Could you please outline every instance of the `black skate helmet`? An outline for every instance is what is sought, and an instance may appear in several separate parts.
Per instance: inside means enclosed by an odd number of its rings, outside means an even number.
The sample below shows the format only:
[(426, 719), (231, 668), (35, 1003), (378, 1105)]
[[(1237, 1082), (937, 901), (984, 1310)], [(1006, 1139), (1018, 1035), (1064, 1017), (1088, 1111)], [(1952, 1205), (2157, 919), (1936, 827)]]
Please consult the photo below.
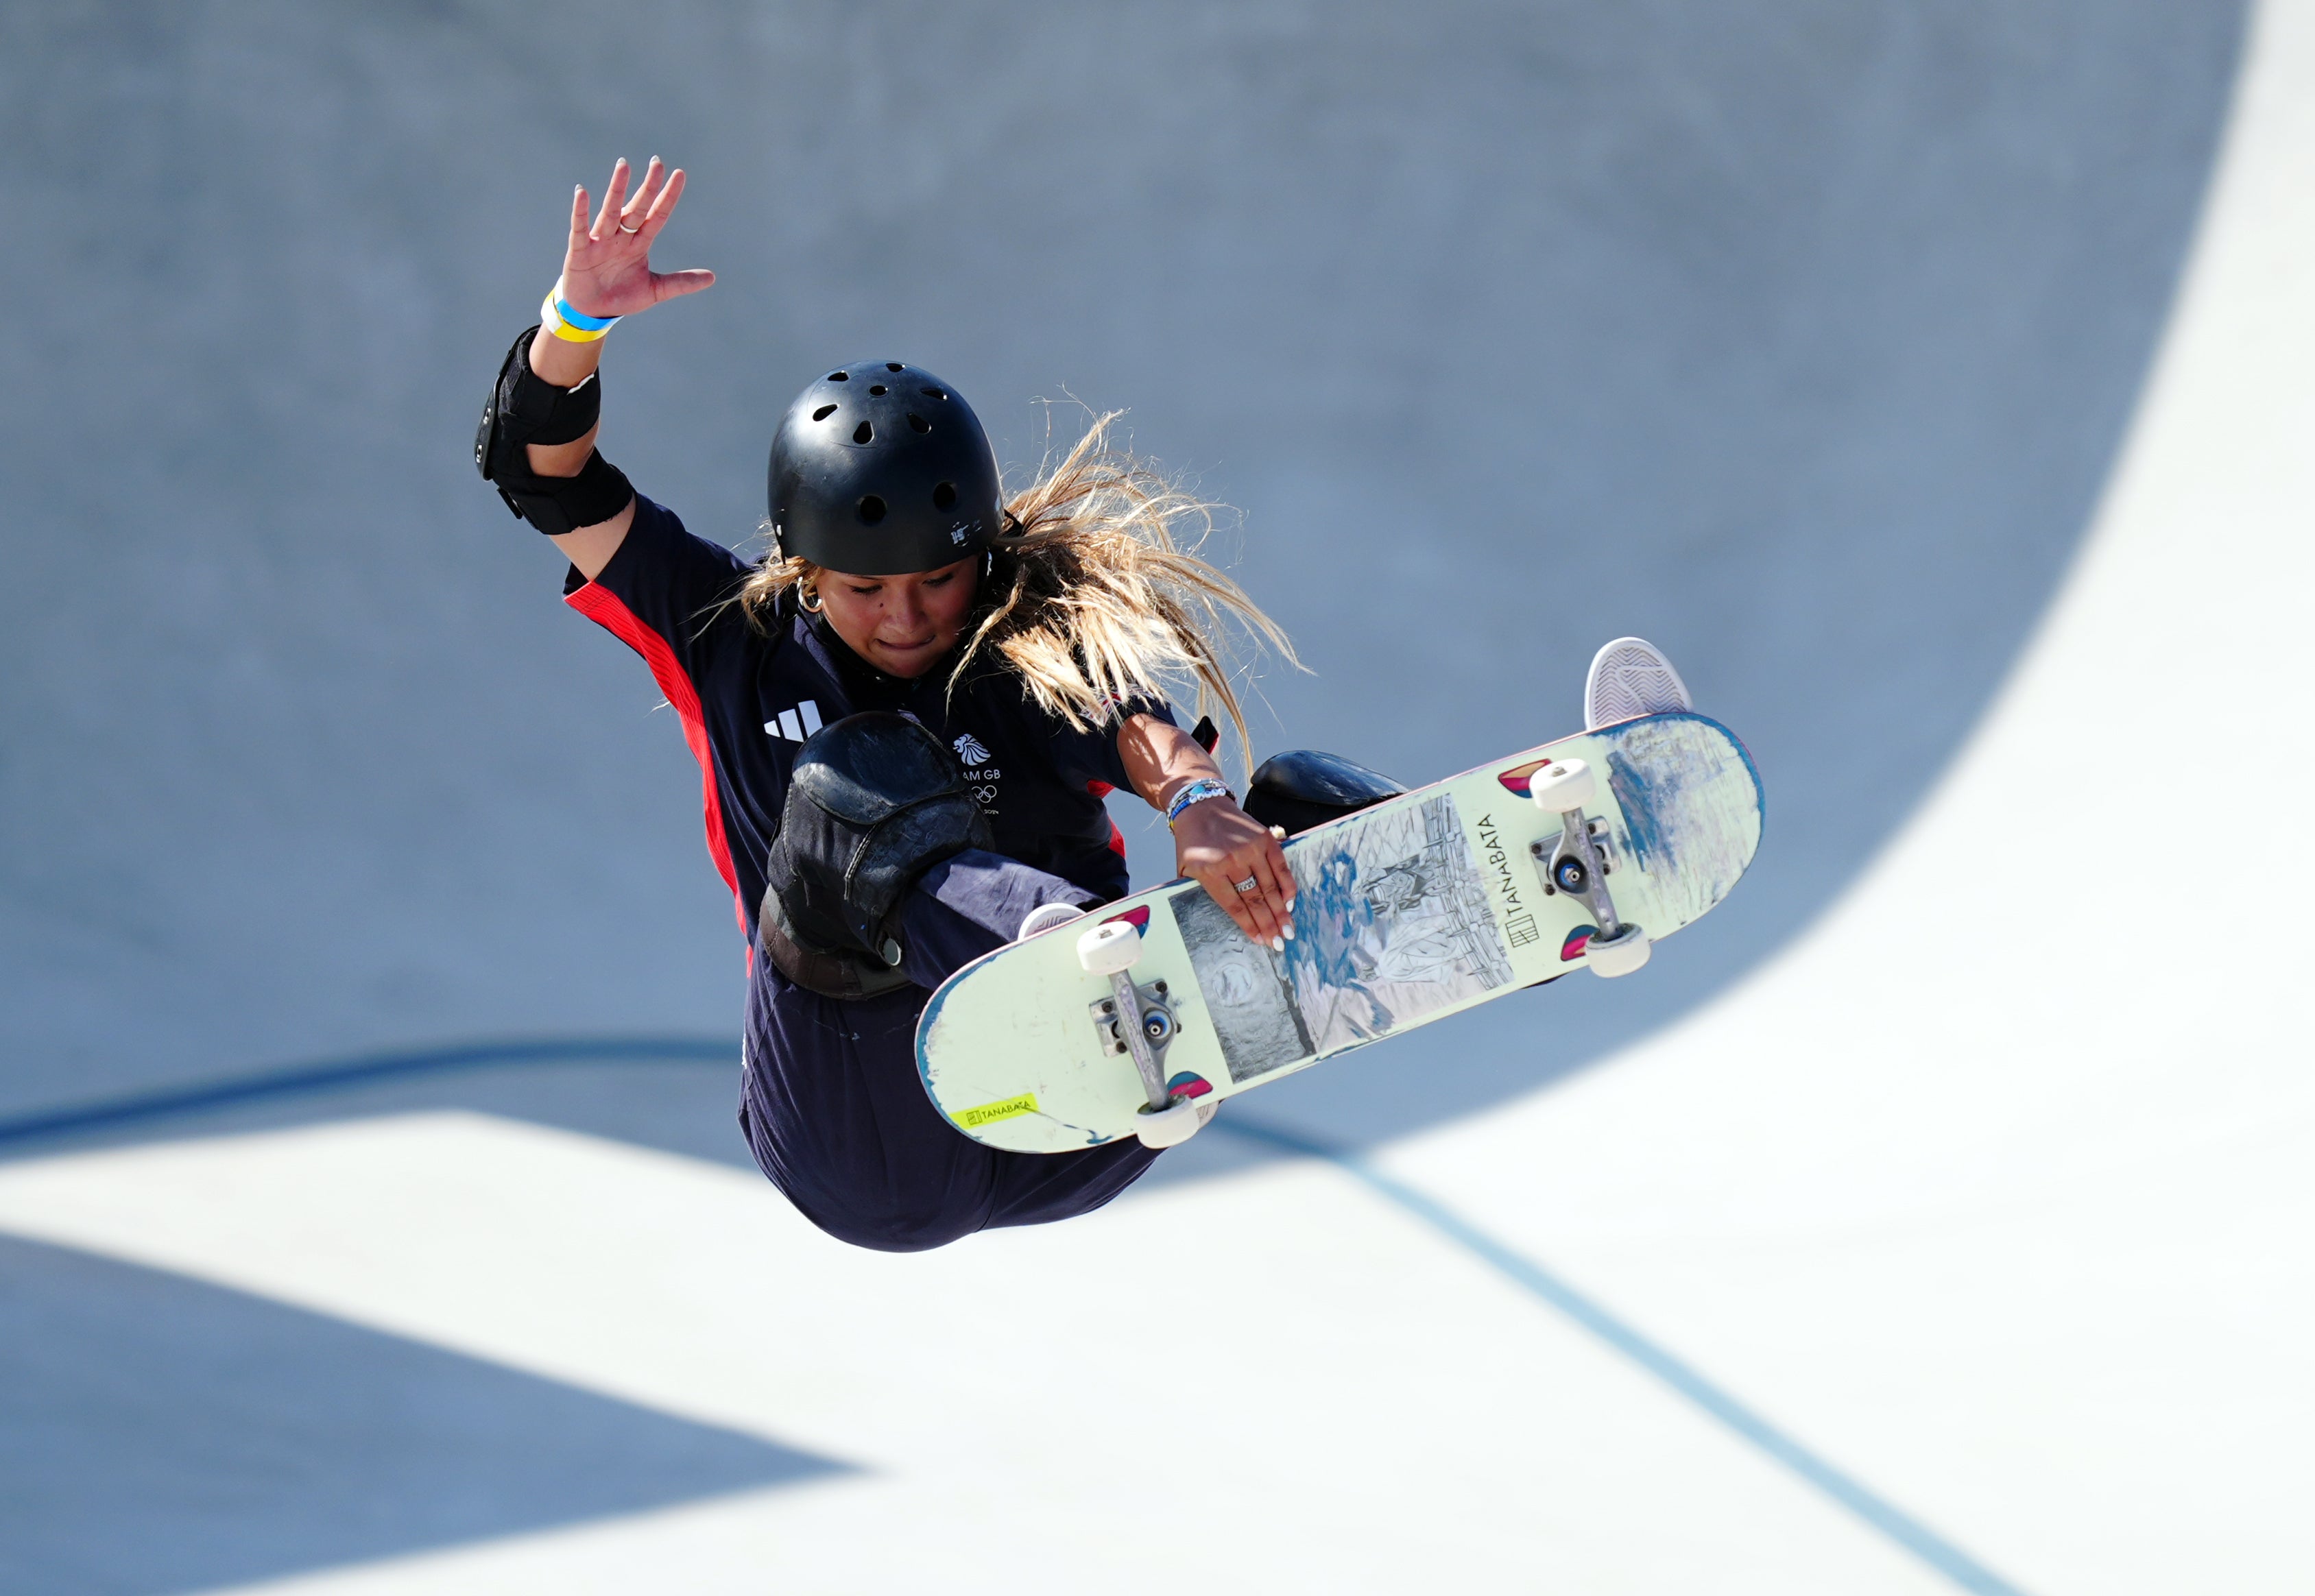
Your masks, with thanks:
[(894, 361), (870, 361), (838, 368), (807, 387), (790, 406), (773, 440), (767, 478), (769, 512), (779, 553), (848, 574), (888, 575), (936, 570), (989, 547), (1004, 518), (998, 472), (989, 440), (970, 406), (945, 384), (925, 370)]

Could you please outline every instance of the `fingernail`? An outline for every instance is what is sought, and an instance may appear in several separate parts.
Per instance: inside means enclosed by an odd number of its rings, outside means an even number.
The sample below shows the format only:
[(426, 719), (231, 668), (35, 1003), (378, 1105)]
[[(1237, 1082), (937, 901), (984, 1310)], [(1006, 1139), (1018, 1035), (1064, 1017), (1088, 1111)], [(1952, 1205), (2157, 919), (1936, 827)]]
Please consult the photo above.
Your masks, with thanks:
[(1290, 941), (1293, 940), (1295, 936), (1294, 927), (1290, 924), (1282, 927), (1282, 935), (1285, 940)]
[(1271, 939), (1270, 945), (1273, 952), (1282, 952), (1284, 942), (1282, 937), (1274, 937)]

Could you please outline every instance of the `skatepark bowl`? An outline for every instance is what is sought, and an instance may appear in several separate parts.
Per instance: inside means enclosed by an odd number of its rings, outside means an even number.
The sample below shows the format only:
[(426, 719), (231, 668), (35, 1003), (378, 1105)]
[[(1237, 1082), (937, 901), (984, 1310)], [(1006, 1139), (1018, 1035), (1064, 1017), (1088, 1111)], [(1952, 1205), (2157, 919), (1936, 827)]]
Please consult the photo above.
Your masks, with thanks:
[[(0, 102), (23, 184), (1, 263), (7, 622), (0, 639), (0, 1589), (13, 1593), (1045, 1591), (2291, 1592), (2315, 1587), (2306, 1435), (2315, 1417), (2315, 1089), (2308, 1065), (2309, 740), (2275, 725), (2315, 667), (2307, 507), (2315, 497), (2315, 0), (1344, 4), (298, 6), (93, 4), (0, 11)], [(607, 370), (606, 452), (707, 536), (752, 537), (771, 418), (826, 361), (892, 350), (962, 383), (1016, 468), (1116, 406), (1140, 448), (1239, 510), (1211, 545), (1294, 636), (1308, 668), (1255, 678), (1257, 747), (1321, 747), (1416, 782), (1576, 729), (1583, 666), (1607, 637), (1650, 636), (1755, 755), (1770, 798), (1763, 852), (1734, 897), (1628, 980), (1563, 980), (1265, 1088), (1095, 1216), (903, 1257), (849, 1251), (811, 1229), (753, 1170), (732, 1122), (742, 953), (697, 833), (696, 770), (634, 658), (556, 601), (560, 563), (475, 480), (465, 451), (485, 381), (553, 270), (567, 186), (658, 152), (693, 179), (660, 262), (714, 266), (718, 286), (619, 329)], [(1163, 829), (1118, 802), (1138, 882), (1172, 873)]]

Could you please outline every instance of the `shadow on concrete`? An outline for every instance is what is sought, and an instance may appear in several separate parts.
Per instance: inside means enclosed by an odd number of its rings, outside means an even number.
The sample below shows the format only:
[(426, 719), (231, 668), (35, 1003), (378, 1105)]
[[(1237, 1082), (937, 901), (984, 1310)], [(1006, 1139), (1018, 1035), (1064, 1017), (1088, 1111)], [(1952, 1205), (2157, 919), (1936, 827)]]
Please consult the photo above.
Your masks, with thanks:
[(0, 1589), (134, 1596), (209, 1588), (823, 1476), (847, 1466), (227, 1290), (3, 1236), (0, 1242), (0, 1472), (9, 1507), (0, 1545)]

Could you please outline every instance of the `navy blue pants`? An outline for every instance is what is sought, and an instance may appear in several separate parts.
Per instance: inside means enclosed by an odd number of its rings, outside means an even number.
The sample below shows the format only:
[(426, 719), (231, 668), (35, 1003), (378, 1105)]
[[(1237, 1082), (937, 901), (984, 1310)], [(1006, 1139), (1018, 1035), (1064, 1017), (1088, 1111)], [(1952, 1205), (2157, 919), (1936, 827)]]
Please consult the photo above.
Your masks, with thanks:
[(914, 1048), (915, 1024), (931, 989), (962, 965), (1011, 940), (1028, 911), (1048, 901), (1089, 907), (1097, 900), (1065, 880), (992, 853), (970, 849), (926, 873), (903, 905), (904, 971), (916, 984), (871, 1000), (838, 1001), (793, 985), (758, 955), (749, 991), (741, 1122), (760, 1168), (802, 1212), (829, 1235), (856, 1246), (895, 1252), (931, 1249), (987, 1228), (1047, 1223), (1098, 1209), (1138, 1178), (1158, 1155), (1133, 1139), (1060, 1155), (1021, 1154), (987, 1148), (959, 1132), (933, 1108), (918, 1075)]

